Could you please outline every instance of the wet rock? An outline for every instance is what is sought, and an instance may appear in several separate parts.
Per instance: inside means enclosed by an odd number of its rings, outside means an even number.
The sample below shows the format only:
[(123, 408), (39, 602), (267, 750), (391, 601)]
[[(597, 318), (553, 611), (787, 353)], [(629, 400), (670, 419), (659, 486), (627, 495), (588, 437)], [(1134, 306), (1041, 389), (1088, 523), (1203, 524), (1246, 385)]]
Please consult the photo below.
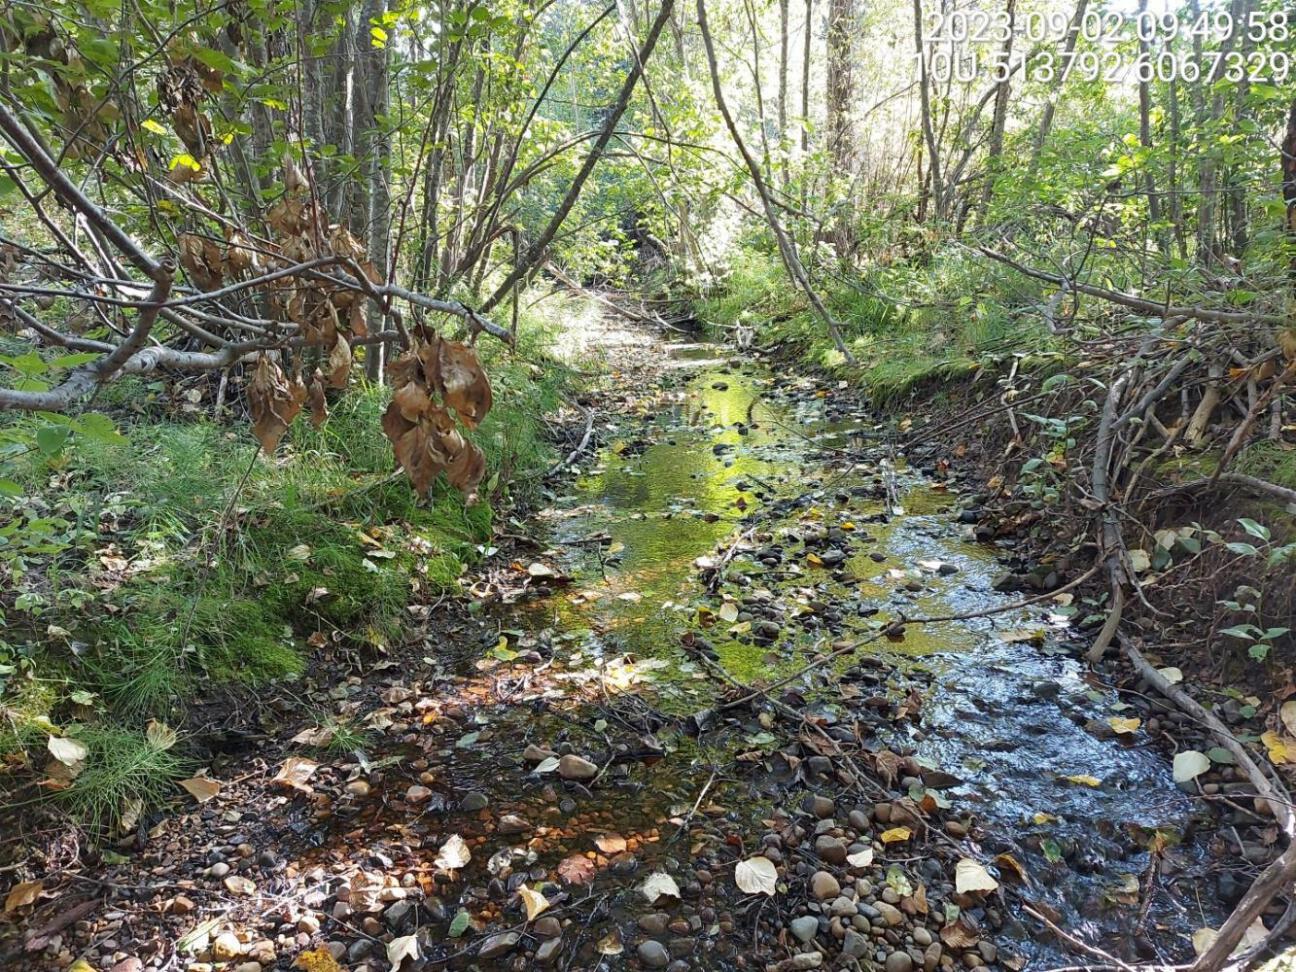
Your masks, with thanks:
[(660, 935), (665, 933), (671, 917), (663, 912), (655, 912), (639, 917), (638, 922), (639, 928), (649, 935)]
[(559, 776), (564, 779), (581, 781), (593, 779), (598, 773), (599, 767), (591, 761), (569, 753), (561, 758), (558, 769)]
[(1061, 693), (1061, 685), (1053, 680), (1042, 679), (1033, 682), (1031, 686), (1031, 692), (1038, 698), (1049, 701), (1057, 699)]
[(546, 966), (552, 964), (560, 954), (562, 943), (561, 938), (550, 938), (540, 944), (536, 951), (534, 958), (535, 963), (540, 966)]
[(833, 800), (827, 797), (817, 795), (809, 798), (807, 810), (820, 819), (824, 819), (831, 818), (835, 812), (835, 804)]
[(814, 939), (818, 933), (818, 919), (814, 916), (802, 916), (792, 920), (789, 925), (792, 934), (801, 942), (808, 943)]
[(829, 835), (822, 835), (815, 840), (815, 851), (819, 858), (830, 864), (842, 866), (846, 861), (848, 853), (846, 846), (840, 839)]
[(924, 950), (923, 963), (924, 972), (931, 972), (939, 966), (943, 951), (943, 945), (939, 942), (933, 942)]
[(811, 887), (812, 893), (816, 899), (821, 901), (837, 897), (841, 889), (837, 878), (827, 871), (817, 871), (811, 879)]
[(515, 947), (520, 939), (519, 933), (513, 932), (508, 932), (490, 936), (483, 941), (478, 952), (478, 958), (483, 959), (495, 958), (508, 953)]
[(362, 798), (368, 796), (371, 790), (370, 784), (366, 780), (360, 779), (356, 779), (347, 783), (344, 790), (350, 795), (357, 798)]
[(925, 948), (931, 944), (933, 940), (931, 932), (925, 926), (917, 926), (912, 932), (915, 943), (920, 947)]
[(904, 920), (903, 913), (893, 905), (883, 901), (877, 901), (873, 906), (888, 926), (895, 927), (901, 925)]
[(907, 952), (896, 950), (887, 955), (885, 962), (885, 968), (886, 972), (912, 972), (914, 963), (912, 958)]
[(502, 834), (518, 834), (526, 832), (532, 829), (530, 824), (527, 820), (520, 816), (512, 814), (505, 814), (499, 820), (497, 826), (498, 831)]
[(854, 901), (848, 897), (843, 895), (834, 899), (829, 908), (829, 913), (834, 917), (847, 917), (855, 914), (857, 909)]
[(562, 931), (562, 925), (558, 918), (551, 915), (546, 915), (539, 918), (532, 927), (534, 934), (543, 938), (554, 938), (560, 936)]
[(537, 764), (542, 762), (547, 759), (556, 755), (553, 751), (535, 744), (529, 744), (525, 749), (523, 753), (523, 760), (529, 763)]
[(869, 939), (854, 929), (846, 930), (842, 945), (842, 954), (852, 958), (862, 958), (867, 952), (869, 948)]
[(417, 784), (409, 786), (405, 794), (405, 798), (408, 803), (414, 804), (418, 804), (426, 802), (430, 799), (432, 792), (428, 787)]
[(466, 812), (472, 812), (479, 811), (486, 808), (489, 804), (489, 799), (485, 793), (474, 791), (466, 794), (460, 803), (460, 808)]
[(671, 961), (670, 953), (662, 943), (650, 939), (639, 944), (636, 950), (638, 958), (648, 968), (665, 968)]

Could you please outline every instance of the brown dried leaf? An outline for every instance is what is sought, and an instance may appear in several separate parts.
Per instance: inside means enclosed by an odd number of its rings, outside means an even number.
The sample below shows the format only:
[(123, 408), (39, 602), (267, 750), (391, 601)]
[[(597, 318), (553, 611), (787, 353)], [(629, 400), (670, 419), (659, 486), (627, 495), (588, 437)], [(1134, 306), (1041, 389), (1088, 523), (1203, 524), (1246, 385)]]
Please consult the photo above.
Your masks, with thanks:
[(352, 363), (352, 355), (349, 343), (338, 333), (329, 356), (327, 381), (330, 387), (337, 388), (345, 388)]
[(180, 781), (178, 785), (191, 794), (198, 803), (205, 803), (217, 796), (221, 790), (222, 785), (219, 781), (206, 777), (196, 777)]
[(316, 369), (308, 386), (308, 393), (312, 427), (319, 428), (327, 419), (329, 414), (322, 373)]
[(4, 913), (10, 913), (18, 909), (35, 903), (43, 889), (43, 882), (21, 882), (12, 887), (5, 898)]
[(313, 792), (313, 788), (308, 785), (308, 781), (318, 768), (319, 764), (313, 760), (303, 757), (292, 756), (285, 760), (272, 782), (280, 783), (307, 793)]
[(439, 369), (438, 373), (439, 379), (438, 387), (446, 404), (455, 410), (469, 428), (476, 428), (492, 406), (492, 391), (488, 380), (473, 349), (459, 342), (440, 340), (438, 349)]
[(192, 234), (180, 234), (177, 240), (180, 250), (180, 263), (194, 283), (200, 290), (209, 291), (219, 288), (223, 282), (222, 254), (215, 242)]
[(577, 885), (584, 885), (593, 879), (595, 872), (595, 867), (592, 861), (579, 853), (575, 853), (563, 859), (557, 866), (557, 873), (566, 883)]
[(257, 363), (252, 380), (248, 387), (248, 397), (254, 432), (266, 453), (272, 453), (280, 440), (299, 412), (306, 397), (306, 388), (299, 379), (288, 380), (278, 365), (270, 355), (262, 355)]
[(475, 492), (485, 473), (485, 456), (473, 443), (465, 443), (465, 447), (446, 467), (447, 480), (471, 502), (475, 499)]
[(409, 382), (398, 387), (393, 396), (393, 402), (398, 409), (403, 418), (411, 422), (417, 421), (420, 417), (427, 414), (432, 407), (432, 403), (426, 391), (419, 383)]

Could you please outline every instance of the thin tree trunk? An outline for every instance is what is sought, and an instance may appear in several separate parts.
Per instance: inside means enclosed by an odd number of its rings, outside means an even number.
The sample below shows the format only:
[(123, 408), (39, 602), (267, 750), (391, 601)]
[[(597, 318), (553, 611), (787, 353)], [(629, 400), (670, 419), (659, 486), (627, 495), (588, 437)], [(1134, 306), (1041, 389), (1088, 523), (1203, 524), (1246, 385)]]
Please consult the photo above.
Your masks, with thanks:
[(847, 361), (853, 363), (854, 357), (844, 342), (837, 324), (811, 284), (796, 251), (794, 243), (782, 226), (777, 210), (761, 172), (761, 168), (747, 147), (728, 108), (723, 89), (712, 39), (708, 26), (704, 0), (697, 0), (698, 18), (717, 106), (733, 141), (744, 161), (763, 206), (767, 221), (775, 237), (783, 263), (794, 284), (803, 291), (814, 309), (824, 322), (835, 346)]
[(978, 223), (986, 218), (994, 189), (994, 185), (1000, 169), (1011, 85), (1010, 65), (1015, 29), (1015, 0), (1007, 0), (1006, 7), (1008, 31), (1000, 52), (1000, 65), (995, 66), (1005, 74), (996, 86), (994, 108), (987, 157), (985, 177), (978, 210)]
[(923, 135), (928, 149), (928, 173), (931, 186), (931, 197), (936, 216), (940, 218), (944, 211), (944, 190), (941, 180), (939, 154), (932, 122), (931, 109), (930, 83), (922, 25), (922, 0), (913, 0), (915, 42), (919, 63), (919, 79), (921, 122)]
[[(851, 115), (854, 105), (853, 62), (853, 41), (856, 29), (854, 0), (830, 0), (827, 30), (826, 95), (826, 122), (831, 180), (839, 180), (846, 188), (851, 185), (855, 161), (855, 135)], [(831, 231), (834, 246), (839, 258), (845, 258), (852, 247), (850, 213), (851, 207), (847, 198), (846, 205), (838, 206), (839, 215), (834, 221)]]
[[(1151, 102), (1150, 82), (1142, 78), (1138, 85), (1139, 117), (1139, 140), (1147, 158), (1142, 167), (1142, 179), (1144, 191), (1147, 199), (1149, 220), (1153, 227), (1153, 232), (1162, 253), (1168, 256), (1169, 250), (1169, 242), (1161, 223), (1161, 207), (1155, 184), (1152, 165), (1150, 160), (1152, 145), (1150, 120)], [(1138, 43), (1139, 59), (1147, 58), (1149, 47), (1148, 42), (1140, 36)], [(1147, 11), (1147, 0), (1140, 0), (1138, 11), (1140, 18)]]
[(662, 7), (649, 32), (623, 84), (617, 100), (608, 114), (598, 138), (592, 147), (559, 206), (542, 232), (481, 308), (483, 313), (488, 312), (506, 296), (516, 284), (542, 261), (546, 250), (579, 197), (584, 185), (601, 157), (629, 103), (630, 98), (655, 47), (662, 30), (669, 19), (675, 0), (662, 0)]
[[(1062, 90), (1062, 71), (1055, 72), (1054, 89), (1046, 100), (1034, 141), (1029, 171), (1035, 172), (1044, 146), (1051, 131), (1055, 115), (1056, 105)], [(1089, 0), (1078, 0), (1068, 28), (1063, 49), (1063, 64), (1069, 64), (1078, 40), (1081, 26)]]
[(789, 51), (789, 0), (779, 0), (780, 32), (778, 91), (778, 114), (777, 119), (780, 150), (780, 171), (782, 184), (785, 188), (789, 180), (787, 138), (787, 114)]

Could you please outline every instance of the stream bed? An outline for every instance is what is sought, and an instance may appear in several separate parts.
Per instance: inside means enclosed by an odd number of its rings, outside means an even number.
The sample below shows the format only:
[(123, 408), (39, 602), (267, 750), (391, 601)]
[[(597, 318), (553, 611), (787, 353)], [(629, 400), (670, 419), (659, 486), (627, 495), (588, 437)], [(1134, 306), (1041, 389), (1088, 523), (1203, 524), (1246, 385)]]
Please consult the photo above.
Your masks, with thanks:
[[(1192, 931), (1220, 918), (1196, 891), (1206, 870), (1190, 797), (1174, 785), (1166, 758), (1137, 733), (1117, 735), (1108, 723), (1127, 709), (1117, 695), (1087, 679), (1070, 626), (1079, 612), (1068, 596), (1003, 611), (1029, 595), (996, 591), (1006, 549), (977, 540), (955, 486), (926, 480), (892, 453), (867, 410), (811, 382), (776, 376), (758, 363), (730, 363), (717, 346), (678, 345), (657, 394), (612, 416), (601, 447), (527, 528), (543, 541), (532, 562), (512, 565), (527, 580), (488, 612), (478, 650), (436, 662), (444, 703), (427, 715), (411, 782), (427, 793), (395, 798), (360, 831), (371, 853), (430, 861), (452, 831), (466, 841), (472, 859), (451, 877), (429, 876), (423, 954), (454, 966), (708, 969), (885, 967), (889, 972), (1002, 966), (1015, 971), (1074, 964), (1078, 956), (1023, 909), (1029, 906), (1075, 936), (1127, 958), (1183, 959)], [(733, 867), (758, 852), (783, 868), (775, 895), (741, 893)], [(949, 879), (955, 858), (979, 861), (999, 886), (991, 895), (958, 893)], [(550, 923), (522, 923), (517, 890), (545, 887)], [(650, 903), (644, 882), (664, 873), (677, 890)], [(885, 777), (862, 790), (847, 766), (863, 766)], [(558, 762), (575, 758), (593, 768), (571, 780)], [(780, 716), (779, 701), (807, 715), (801, 728)], [(734, 685), (775, 688), (750, 700)], [(804, 674), (797, 673), (830, 650), (839, 656)], [(904, 619), (948, 616), (964, 619), (916, 625)]]

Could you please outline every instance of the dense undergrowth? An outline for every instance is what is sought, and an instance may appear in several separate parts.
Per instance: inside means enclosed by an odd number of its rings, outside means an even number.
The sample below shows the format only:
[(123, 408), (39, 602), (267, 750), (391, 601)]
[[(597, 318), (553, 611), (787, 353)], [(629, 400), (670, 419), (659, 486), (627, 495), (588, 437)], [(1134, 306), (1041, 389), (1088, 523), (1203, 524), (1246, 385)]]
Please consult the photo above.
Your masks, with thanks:
[(736, 251), (721, 289), (698, 302), (697, 314), (705, 324), (729, 331), (744, 326), (755, 328), (758, 345), (783, 347), (811, 365), (848, 375), (863, 383), (873, 400), (890, 403), (925, 385), (992, 372), (1018, 355), (1039, 372), (1054, 371), (1065, 347), (1051, 336), (1039, 312), (1045, 299), (1038, 289), (986, 267), (984, 260), (959, 247), (911, 260), (872, 264), (860, 271), (838, 269), (830, 253), (822, 258), (817, 278), (823, 282), (825, 303), (841, 328), (845, 343), (858, 362), (853, 368), (833, 345), (821, 321), (801, 294), (787, 286), (777, 256), (755, 244)]
[[(72, 434), (55, 449), (8, 451), (2, 472), (21, 489), (0, 499), (0, 566), (6, 575), (0, 602), (0, 759), (7, 767), (0, 784), (27, 791), (24, 803), (53, 795), (82, 823), (99, 830), (175, 794), (174, 781), (189, 767), (184, 744), (159, 748), (145, 730), (150, 722), (184, 727), (194, 706), (301, 675), (313, 650), (331, 644), (374, 653), (397, 646), (411, 617), (409, 606), (451, 591), (491, 538), (494, 509), (523, 500), (552, 459), (543, 420), (560, 402), (571, 375), (545, 352), (555, 300), (525, 319), (517, 352), (482, 342), (496, 405), (474, 435), (489, 464), (479, 500), (471, 505), (442, 481), (421, 501), (395, 469), (391, 447), (380, 427), (390, 388), (359, 383), (330, 402), (330, 418), (318, 428), (299, 420), (274, 456), (260, 454), (234, 384), (222, 420), (211, 419), (216, 379), (182, 383), (122, 381), (91, 406), (111, 418), (118, 431), (98, 436)], [(79, 776), (30, 789), (51, 755), (43, 751), (50, 736), (71, 738), (88, 753)], [(11, 440), (32, 441), (30, 426), (44, 427), (48, 419), (37, 415), (10, 422)]]

